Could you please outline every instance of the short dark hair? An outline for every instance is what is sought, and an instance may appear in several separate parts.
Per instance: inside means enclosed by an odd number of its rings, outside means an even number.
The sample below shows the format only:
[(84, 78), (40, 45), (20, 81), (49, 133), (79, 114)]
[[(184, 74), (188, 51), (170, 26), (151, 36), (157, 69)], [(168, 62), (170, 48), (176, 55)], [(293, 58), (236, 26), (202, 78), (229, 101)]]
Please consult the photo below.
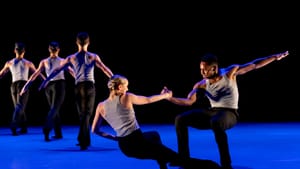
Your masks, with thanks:
[(25, 51), (25, 44), (21, 42), (16, 42), (15, 44), (15, 48), (18, 52), (22, 52)]
[(218, 60), (217, 56), (211, 53), (207, 53), (203, 55), (200, 61), (203, 62), (205, 62), (209, 65), (218, 64)]
[(49, 49), (53, 51), (57, 51), (60, 47), (59, 48), (59, 43), (55, 41), (53, 41), (49, 43)]
[(78, 33), (76, 39), (78, 44), (79, 43), (80, 45), (84, 45), (88, 43), (90, 38), (89, 39), (89, 34), (86, 32), (80, 32)]

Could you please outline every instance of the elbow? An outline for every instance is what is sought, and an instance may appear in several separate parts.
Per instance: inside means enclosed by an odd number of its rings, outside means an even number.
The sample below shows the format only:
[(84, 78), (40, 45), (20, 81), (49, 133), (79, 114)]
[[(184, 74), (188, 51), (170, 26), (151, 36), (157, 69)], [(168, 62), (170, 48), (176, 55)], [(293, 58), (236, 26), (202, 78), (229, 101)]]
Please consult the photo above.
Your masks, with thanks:
[(184, 106), (192, 106), (194, 102), (185, 102), (180, 105)]
[(191, 106), (197, 101), (194, 99), (188, 99), (185, 103), (186, 106)]
[(178, 105), (185, 106), (192, 106), (193, 104), (193, 102), (180, 102), (182, 103), (177, 103)]
[(190, 102), (186, 103), (186, 106), (192, 106), (193, 104), (193, 102)]

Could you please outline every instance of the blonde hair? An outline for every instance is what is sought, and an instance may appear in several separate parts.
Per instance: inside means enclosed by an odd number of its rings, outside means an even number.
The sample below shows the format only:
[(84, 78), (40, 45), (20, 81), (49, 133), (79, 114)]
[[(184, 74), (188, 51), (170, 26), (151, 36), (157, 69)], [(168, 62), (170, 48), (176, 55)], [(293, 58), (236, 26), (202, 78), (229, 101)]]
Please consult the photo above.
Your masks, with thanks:
[(107, 88), (108, 87), (110, 91), (115, 90), (116, 90), (119, 85), (128, 83), (128, 79), (124, 76), (118, 74), (114, 74), (116, 75), (113, 75), (110, 79), (107, 84)]

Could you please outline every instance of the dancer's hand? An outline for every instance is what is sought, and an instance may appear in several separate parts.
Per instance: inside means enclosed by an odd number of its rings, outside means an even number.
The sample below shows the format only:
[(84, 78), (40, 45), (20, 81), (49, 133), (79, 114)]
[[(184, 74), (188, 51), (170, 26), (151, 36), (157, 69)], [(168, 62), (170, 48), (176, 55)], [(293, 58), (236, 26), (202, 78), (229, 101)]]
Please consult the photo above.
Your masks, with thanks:
[(282, 60), (280, 59), (284, 58), (289, 55), (289, 52), (287, 51), (285, 52), (274, 55), (276, 58), (276, 60)]
[(170, 90), (166, 87), (166, 86), (162, 89), (161, 94), (166, 94), (167, 93), (168, 94), (166, 99), (168, 99), (172, 97), (173, 96), (173, 92)]

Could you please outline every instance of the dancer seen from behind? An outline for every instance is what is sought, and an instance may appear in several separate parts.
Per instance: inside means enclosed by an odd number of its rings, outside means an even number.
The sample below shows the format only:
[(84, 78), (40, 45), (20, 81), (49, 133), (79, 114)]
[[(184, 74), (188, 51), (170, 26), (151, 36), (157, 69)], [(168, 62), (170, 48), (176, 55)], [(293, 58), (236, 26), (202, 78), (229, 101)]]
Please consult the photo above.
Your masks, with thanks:
[[(10, 128), (13, 136), (18, 136), (16, 135), (24, 134), (28, 132), (27, 116), (25, 112), (29, 97), (29, 91), (24, 92), (24, 93), (21, 97), (20, 93), (30, 74), (36, 71), (36, 68), (34, 64), (30, 61), (24, 58), (25, 54), (25, 44), (22, 42), (16, 42), (14, 48), (15, 58), (12, 59), (6, 62), (3, 68), (1, 69), (0, 74), (0, 78), (1, 78), (9, 72), (11, 73), (12, 78), (12, 82), (10, 86), (10, 90), (13, 103), (14, 107), (14, 111), (12, 117)], [(39, 76), (45, 79), (45, 76), (41, 75)]]
[[(52, 129), (54, 129), (54, 136), (51, 137), (54, 139), (59, 139), (63, 138), (62, 131), (60, 114), (60, 110), (62, 105), (65, 98), (65, 93), (66, 89), (65, 85), (65, 75), (64, 71), (60, 71), (55, 77), (53, 77), (50, 81), (45, 89), (45, 93), (50, 109), (47, 114), (43, 129), (44, 137), (45, 141), (50, 141), (49, 135)], [(64, 59), (59, 56), (60, 48), (59, 43), (55, 41), (51, 41), (48, 47), (49, 56), (41, 60), (37, 69), (30, 77), (22, 89), (20, 95), (22, 95), (27, 92), (28, 88), (32, 85), (33, 81), (43, 72), (45, 71), (47, 77), (57, 68), (62, 64)], [(74, 72), (69, 66), (68, 69), (69, 73), (74, 77)]]
[(79, 115), (79, 130), (77, 138), (78, 142), (77, 146), (80, 146), (80, 150), (85, 150), (91, 145), (90, 130), (90, 119), (94, 110), (94, 106), (96, 94), (95, 84), (94, 67), (99, 68), (109, 78), (113, 75), (112, 71), (103, 63), (98, 54), (88, 51), (88, 48), (90, 44), (90, 35), (86, 32), (79, 32), (76, 37), (76, 42), (78, 50), (77, 52), (70, 55), (65, 58), (60, 67), (54, 70), (43, 82), (40, 87), (40, 89), (46, 87), (49, 81), (56, 76), (63, 70), (67, 70), (69, 66), (73, 69), (75, 78), (75, 97), (77, 108)]

